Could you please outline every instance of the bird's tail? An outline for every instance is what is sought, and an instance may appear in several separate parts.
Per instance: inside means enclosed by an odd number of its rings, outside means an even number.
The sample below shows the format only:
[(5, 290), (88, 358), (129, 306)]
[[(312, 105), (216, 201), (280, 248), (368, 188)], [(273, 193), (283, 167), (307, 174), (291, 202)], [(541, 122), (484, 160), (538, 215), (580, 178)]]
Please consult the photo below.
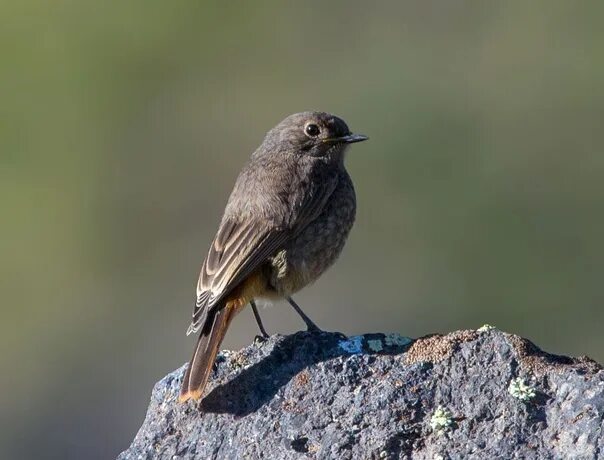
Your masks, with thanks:
[(231, 302), (227, 302), (224, 307), (210, 312), (197, 342), (196, 348), (183, 379), (179, 400), (181, 403), (190, 399), (198, 400), (202, 397), (217, 354), (231, 321), (239, 310), (237, 303)]

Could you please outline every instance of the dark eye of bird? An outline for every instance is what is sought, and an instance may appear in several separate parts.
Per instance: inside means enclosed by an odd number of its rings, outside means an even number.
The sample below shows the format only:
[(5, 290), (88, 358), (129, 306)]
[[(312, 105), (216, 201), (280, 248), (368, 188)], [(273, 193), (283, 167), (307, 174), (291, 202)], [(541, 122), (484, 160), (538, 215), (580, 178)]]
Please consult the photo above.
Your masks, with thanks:
[(315, 124), (308, 124), (305, 128), (305, 132), (308, 136), (313, 137), (317, 137), (320, 133), (320, 128)]

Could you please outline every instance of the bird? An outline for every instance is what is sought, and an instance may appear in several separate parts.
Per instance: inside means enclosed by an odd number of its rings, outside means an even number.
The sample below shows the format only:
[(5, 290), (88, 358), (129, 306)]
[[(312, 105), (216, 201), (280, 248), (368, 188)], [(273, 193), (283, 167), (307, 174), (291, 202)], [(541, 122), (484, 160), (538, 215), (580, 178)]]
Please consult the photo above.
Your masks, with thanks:
[(268, 337), (257, 309), (256, 301), (286, 299), (301, 317), (309, 331), (320, 331), (317, 325), (307, 316), (291, 296), (313, 282), (335, 262), (342, 250), (355, 220), (356, 198), (353, 184), (343, 162), (349, 145), (367, 140), (368, 136), (352, 133), (343, 119), (325, 112), (307, 111), (288, 116), (268, 132), (239, 174), (227, 203), (221, 222), (202, 266), (197, 285), (192, 320), (186, 335), (199, 332), (195, 350), (183, 377), (179, 401), (201, 400), (221, 343), (233, 318), (249, 303), (262, 336)]

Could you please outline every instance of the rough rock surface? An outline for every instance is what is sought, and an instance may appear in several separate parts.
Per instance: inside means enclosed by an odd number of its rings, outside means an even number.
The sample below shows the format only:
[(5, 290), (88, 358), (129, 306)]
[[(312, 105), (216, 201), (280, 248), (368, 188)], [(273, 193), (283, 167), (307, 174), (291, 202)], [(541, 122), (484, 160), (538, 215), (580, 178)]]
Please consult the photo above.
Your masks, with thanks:
[(237, 352), (221, 351), (205, 398), (201, 404), (176, 402), (184, 366), (168, 375), (155, 385), (145, 421), (129, 449), (120, 455), (119, 459), (400, 459), (494, 459), (587, 459), (604, 458), (604, 372), (601, 366), (587, 358), (572, 358), (547, 354), (525, 339), (485, 327), (477, 331), (470, 330), (426, 337), (412, 341), (396, 335), (372, 334), (348, 338), (338, 333), (299, 333), (288, 336), (273, 336), (265, 342), (253, 344)]

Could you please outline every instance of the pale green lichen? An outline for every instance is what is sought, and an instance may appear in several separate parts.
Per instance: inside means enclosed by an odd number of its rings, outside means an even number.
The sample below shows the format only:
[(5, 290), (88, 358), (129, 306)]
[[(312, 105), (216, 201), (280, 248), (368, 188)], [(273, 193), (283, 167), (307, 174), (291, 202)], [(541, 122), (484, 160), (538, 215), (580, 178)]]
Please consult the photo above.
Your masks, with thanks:
[(453, 424), (453, 420), (451, 412), (447, 409), (442, 407), (443, 406), (438, 406), (434, 412), (430, 420), (430, 425), (433, 431), (440, 432), (451, 428)]
[(339, 341), (338, 346), (346, 352), (352, 354), (357, 354), (362, 353), (362, 348), (363, 336), (354, 336), (345, 340)]
[(521, 377), (517, 377), (511, 381), (508, 388), (508, 392), (514, 397), (518, 399), (523, 402), (529, 402), (536, 396), (536, 392), (535, 388), (527, 384)]
[(367, 345), (369, 349), (375, 352), (378, 352), (383, 350), (383, 345), (381, 340), (377, 339), (378, 340), (367, 340)]
[(412, 339), (400, 335), (395, 333), (391, 333), (391, 334), (386, 335), (384, 341), (387, 346), (403, 346), (407, 345), (412, 342)]
[(480, 333), (491, 331), (491, 330), (496, 329), (496, 327), (489, 324), (485, 324), (476, 330)]

